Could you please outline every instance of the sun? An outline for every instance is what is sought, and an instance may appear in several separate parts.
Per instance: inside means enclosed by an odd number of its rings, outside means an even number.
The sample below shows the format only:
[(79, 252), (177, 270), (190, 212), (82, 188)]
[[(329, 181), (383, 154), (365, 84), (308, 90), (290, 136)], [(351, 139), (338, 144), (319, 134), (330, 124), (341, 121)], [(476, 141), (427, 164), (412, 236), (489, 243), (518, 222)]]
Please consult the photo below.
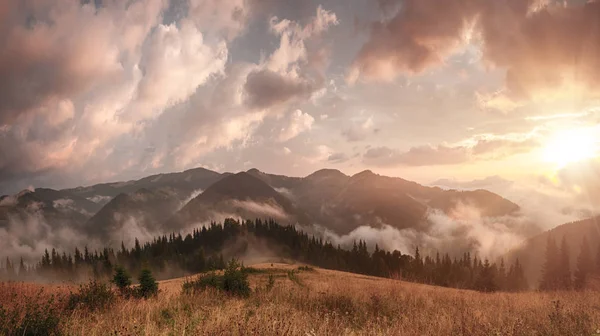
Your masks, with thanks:
[(570, 163), (576, 162), (592, 158), (598, 155), (599, 149), (599, 139), (594, 129), (571, 129), (560, 131), (551, 136), (546, 145), (543, 153), (543, 157), (546, 162), (550, 162), (562, 167)]

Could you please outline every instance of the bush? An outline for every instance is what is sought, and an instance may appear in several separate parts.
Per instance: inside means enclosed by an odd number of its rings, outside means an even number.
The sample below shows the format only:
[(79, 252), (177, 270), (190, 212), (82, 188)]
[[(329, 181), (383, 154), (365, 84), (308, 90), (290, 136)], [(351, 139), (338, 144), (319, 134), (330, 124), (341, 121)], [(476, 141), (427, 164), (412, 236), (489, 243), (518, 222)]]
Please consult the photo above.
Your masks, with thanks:
[(115, 295), (108, 284), (101, 283), (95, 280), (91, 280), (88, 284), (80, 285), (78, 293), (71, 293), (68, 300), (67, 307), (69, 310), (73, 310), (77, 308), (81, 308), (93, 311), (109, 308), (115, 301)]
[(313, 272), (316, 270), (312, 267), (308, 266), (301, 266), (296, 269), (299, 271), (304, 271)]
[(122, 266), (117, 266), (112, 281), (122, 293), (126, 291), (132, 283), (131, 278), (131, 277), (127, 272)]
[(150, 270), (145, 269), (141, 271), (139, 278), (139, 282), (138, 293), (140, 297), (147, 298), (158, 295), (158, 284), (152, 274)]
[(247, 273), (243, 272), (242, 268), (238, 262), (233, 258), (228, 264), (226, 270), (225, 268), (223, 283), (223, 289), (227, 292), (236, 295), (245, 297), (249, 296), (251, 291), (247, 277), (249, 277)]
[(236, 260), (232, 259), (228, 264), (223, 275), (219, 275), (215, 273), (210, 273), (200, 276), (195, 280), (183, 283), (183, 291), (186, 293), (190, 293), (196, 290), (203, 290), (209, 287), (215, 288), (236, 296), (247, 297), (250, 295), (251, 291), (249, 283), (247, 279), (248, 275)]

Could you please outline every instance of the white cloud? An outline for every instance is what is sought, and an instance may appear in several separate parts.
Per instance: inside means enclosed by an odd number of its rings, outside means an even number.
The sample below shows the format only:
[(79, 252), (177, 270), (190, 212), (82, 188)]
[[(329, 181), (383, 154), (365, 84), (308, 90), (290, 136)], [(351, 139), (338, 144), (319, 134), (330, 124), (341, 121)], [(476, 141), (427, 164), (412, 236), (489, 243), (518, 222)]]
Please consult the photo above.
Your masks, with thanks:
[(295, 111), (291, 113), (287, 119), (287, 124), (280, 130), (278, 138), (279, 141), (284, 142), (296, 137), (301, 133), (307, 131), (311, 129), (314, 122), (314, 118), (310, 115), (299, 110), (295, 110)]

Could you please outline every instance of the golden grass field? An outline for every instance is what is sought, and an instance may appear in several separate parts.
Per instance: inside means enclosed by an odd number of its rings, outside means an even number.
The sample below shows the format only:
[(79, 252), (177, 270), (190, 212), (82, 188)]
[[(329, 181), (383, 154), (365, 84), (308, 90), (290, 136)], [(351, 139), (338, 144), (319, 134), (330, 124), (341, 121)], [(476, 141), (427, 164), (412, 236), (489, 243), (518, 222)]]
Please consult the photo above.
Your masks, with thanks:
[[(600, 292), (510, 293), (485, 294), (476, 292), (443, 288), (320, 269), (299, 272), (291, 278), (286, 270), (296, 269), (298, 265), (276, 264), (260, 264), (252, 267), (271, 270), (267, 273), (253, 274), (249, 277), (253, 289), (257, 290), (248, 299), (235, 298), (213, 290), (187, 295), (181, 293), (183, 278), (160, 282), (160, 296), (147, 300), (120, 300), (107, 311), (91, 313), (83, 310), (76, 310), (62, 317), (61, 328), (66, 335), (337, 335), (581, 335), (600, 335)], [(38, 292), (41, 284), (0, 284), (0, 304), (10, 304), (11, 300), (17, 300), (23, 295)], [(46, 299), (49, 295), (69, 292), (69, 286), (45, 286), (40, 299)], [(270, 273), (275, 277), (275, 285), (269, 292), (265, 288)]]

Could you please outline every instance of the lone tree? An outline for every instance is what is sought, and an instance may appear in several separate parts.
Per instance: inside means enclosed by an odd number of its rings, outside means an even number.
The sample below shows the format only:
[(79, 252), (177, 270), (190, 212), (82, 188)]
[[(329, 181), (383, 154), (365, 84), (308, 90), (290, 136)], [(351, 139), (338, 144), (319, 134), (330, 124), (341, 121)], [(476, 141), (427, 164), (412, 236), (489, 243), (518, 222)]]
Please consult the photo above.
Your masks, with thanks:
[(115, 272), (112, 281), (118, 288), (122, 293), (124, 291), (132, 284), (131, 277), (127, 272), (122, 266), (118, 266), (115, 268)]
[(146, 269), (143, 269), (140, 274), (139, 279), (139, 294), (141, 297), (148, 298), (152, 296), (156, 296), (158, 293), (158, 284), (152, 274), (150, 270)]
[(576, 289), (581, 289), (585, 288), (588, 276), (592, 274), (594, 266), (591, 254), (590, 247), (585, 236), (583, 240), (580, 253), (577, 259), (575, 275), (575, 280), (574, 284)]

